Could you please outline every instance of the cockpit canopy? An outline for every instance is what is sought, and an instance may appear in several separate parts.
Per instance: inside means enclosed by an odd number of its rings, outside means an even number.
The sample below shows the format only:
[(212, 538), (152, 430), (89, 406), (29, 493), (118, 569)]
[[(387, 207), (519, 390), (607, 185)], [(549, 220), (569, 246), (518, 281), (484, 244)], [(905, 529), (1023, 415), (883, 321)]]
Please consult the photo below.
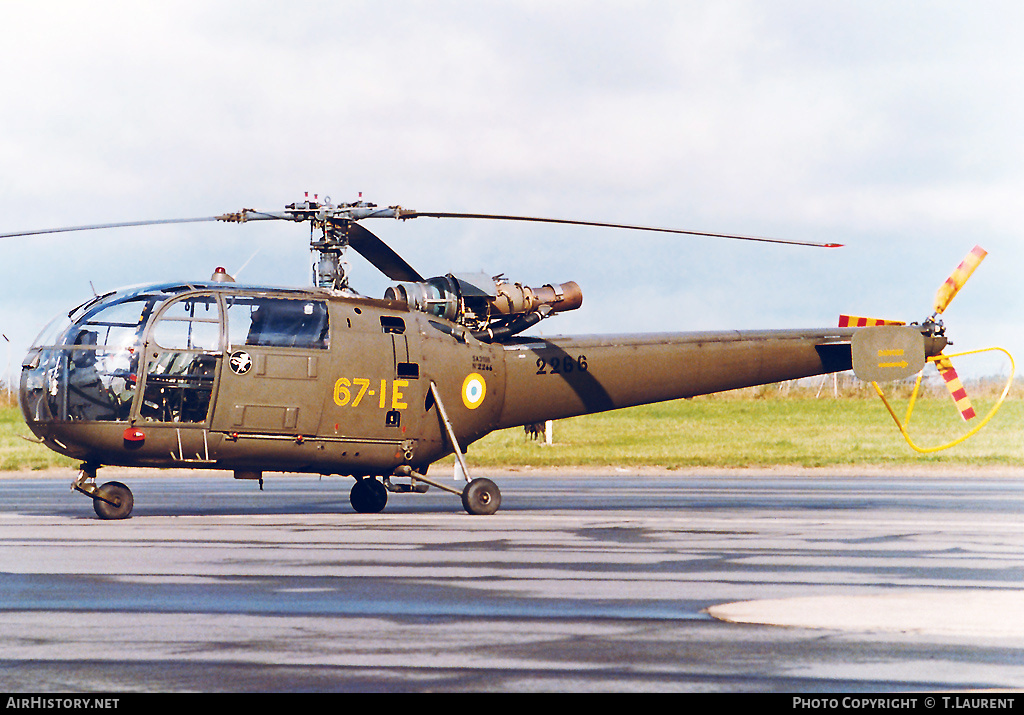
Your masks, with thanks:
[[(203, 422), (207, 417), (219, 359), (230, 347), (259, 346), (321, 350), (329, 348), (329, 318), (326, 298), (310, 291), (256, 288), (223, 283), (161, 285), (125, 289), (97, 297), (54, 320), (41, 332), (22, 364), (21, 405), (29, 422), (89, 420), (116, 421)], [(141, 400), (136, 400), (139, 384), (145, 384)]]

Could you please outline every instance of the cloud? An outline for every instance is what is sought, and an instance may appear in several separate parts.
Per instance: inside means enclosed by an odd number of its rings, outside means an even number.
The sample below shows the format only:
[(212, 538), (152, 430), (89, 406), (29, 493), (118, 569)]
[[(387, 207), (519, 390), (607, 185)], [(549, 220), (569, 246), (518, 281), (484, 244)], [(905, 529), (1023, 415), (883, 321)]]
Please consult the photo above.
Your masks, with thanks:
[[(0, 89), (17, 103), (0, 117), (0, 210), (4, 230), (149, 218), (211, 215), (248, 206), (275, 209), (309, 191), (348, 201), (356, 196), (428, 210), (487, 211), (615, 221), (846, 243), (838, 252), (519, 226), (422, 221), (374, 228), (425, 273), (482, 268), (535, 282), (578, 280), (587, 292), (584, 310), (543, 328), (603, 332), (643, 329), (814, 326), (858, 308), (922, 320), (936, 287), (976, 242), (991, 255), (958, 302), (974, 309), (956, 324), (974, 340), (1002, 341), (1020, 306), (1011, 267), (1020, 263), (1021, 188), (1022, 52), (1018, 40), (1023, 10), (1010, 2), (950, 3), (559, 2), (213, 3), (46, 2), (8, 7), (0, 36), (0, 58), (8, 68)], [(238, 266), (260, 249), (246, 270), (251, 281), (300, 284), (309, 280), (305, 236), (293, 226), (193, 226), (2, 242), (0, 316), (24, 344), (42, 317), (70, 307), (96, 289), (143, 281), (205, 278), (215, 265)], [(386, 282), (368, 274), (366, 293), (378, 295)]]

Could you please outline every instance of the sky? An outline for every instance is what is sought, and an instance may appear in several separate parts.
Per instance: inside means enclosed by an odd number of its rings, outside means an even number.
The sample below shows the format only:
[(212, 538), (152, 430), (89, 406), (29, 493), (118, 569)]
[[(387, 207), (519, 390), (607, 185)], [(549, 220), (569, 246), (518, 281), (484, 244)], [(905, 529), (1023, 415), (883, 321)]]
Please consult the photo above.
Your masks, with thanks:
[[(5, 3), (0, 47), (0, 232), (121, 221), (209, 216), (247, 208), (278, 210), (307, 193), (422, 210), (513, 214), (649, 225), (845, 244), (824, 249), (589, 228), (426, 218), (365, 224), (426, 276), (484, 271), (531, 285), (574, 280), (583, 288), (583, 308), (540, 323), (533, 334), (834, 327), (841, 313), (915, 321), (927, 319), (940, 285), (976, 243), (990, 253), (943, 317), (956, 351), (999, 345), (1024, 356), (1018, 269), (1024, 262), (1024, 144), (1024, 5), (1014, 2), (729, 0), (330, 2), (64, 2)], [(43, 324), (97, 293), (139, 283), (205, 279), (220, 265), (245, 282), (304, 286), (310, 282), (309, 229), (281, 221), (245, 225), (195, 224), (106, 230), (0, 240), (0, 325), (13, 369)], [(389, 282), (354, 255), (353, 287), (380, 298)], [(962, 363), (962, 375), (1007, 371), (1006, 361), (985, 355)]]

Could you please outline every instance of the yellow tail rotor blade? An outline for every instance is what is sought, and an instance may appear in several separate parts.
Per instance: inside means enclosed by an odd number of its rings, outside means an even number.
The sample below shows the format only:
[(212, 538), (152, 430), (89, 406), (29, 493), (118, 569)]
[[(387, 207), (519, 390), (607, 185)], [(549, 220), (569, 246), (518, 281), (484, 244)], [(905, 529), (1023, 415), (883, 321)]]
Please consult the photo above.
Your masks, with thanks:
[(946, 308), (987, 254), (987, 252), (979, 246), (975, 246), (940, 288), (936, 294), (934, 308), (936, 313), (943, 313)]

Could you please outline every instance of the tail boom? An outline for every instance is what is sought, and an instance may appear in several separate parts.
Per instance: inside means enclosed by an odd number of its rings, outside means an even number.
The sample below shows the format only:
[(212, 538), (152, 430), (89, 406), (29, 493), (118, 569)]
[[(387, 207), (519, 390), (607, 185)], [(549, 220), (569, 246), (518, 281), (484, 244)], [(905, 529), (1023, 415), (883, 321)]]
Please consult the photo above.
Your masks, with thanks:
[[(744, 331), (541, 338), (527, 338), (505, 345), (506, 386), (499, 428), (723, 391), (848, 370), (852, 364), (850, 342), (856, 328), (808, 330)], [(937, 354), (946, 343), (943, 338), (931, 338), (930, 354)]]

